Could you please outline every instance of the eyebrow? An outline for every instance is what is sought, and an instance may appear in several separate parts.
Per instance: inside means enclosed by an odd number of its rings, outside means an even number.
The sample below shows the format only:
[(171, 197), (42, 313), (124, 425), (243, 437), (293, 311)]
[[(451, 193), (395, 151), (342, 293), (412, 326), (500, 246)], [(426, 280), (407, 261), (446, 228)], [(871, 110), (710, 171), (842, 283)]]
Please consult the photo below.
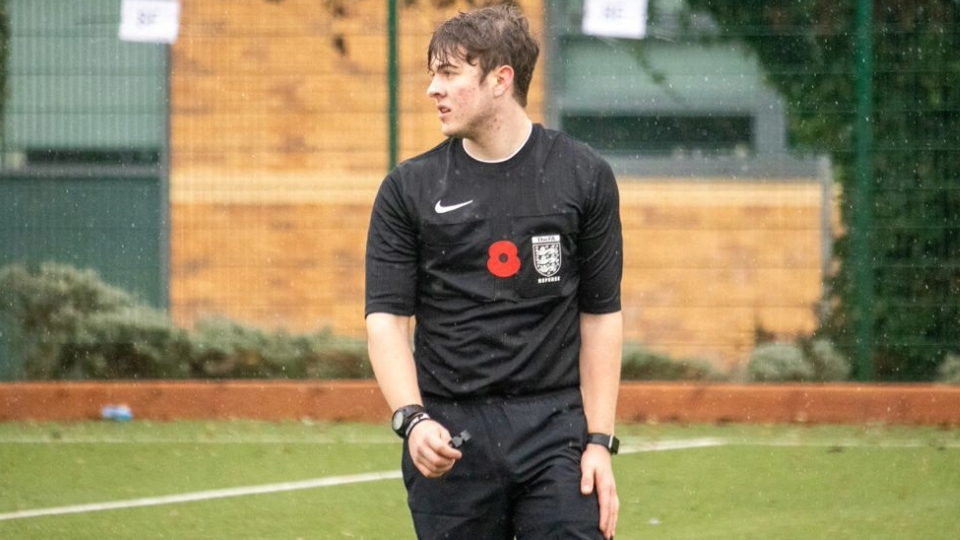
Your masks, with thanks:
[(435, 65), (436, 66), (432, 65), (428, 68), (428, 72), (435, 73), (445, 69), (458, 69), (459, 66), (457, 64), (447, 61), (443, 61), (445, 62), (440, 62)]

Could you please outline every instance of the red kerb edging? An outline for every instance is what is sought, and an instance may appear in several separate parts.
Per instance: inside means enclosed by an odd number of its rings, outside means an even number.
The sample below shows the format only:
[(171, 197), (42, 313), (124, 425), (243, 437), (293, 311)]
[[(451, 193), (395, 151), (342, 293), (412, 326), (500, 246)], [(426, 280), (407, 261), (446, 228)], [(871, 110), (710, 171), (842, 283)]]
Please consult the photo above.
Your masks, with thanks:
[[(150, 381), (146, 382), (33, 382), (0, 384), (0, 421), (70, 421), (98, 419), (105, 405), (128, 405), (137, 419), (155, 420), (198, 419), (247, 419), (266, 420), (309, 419), (335, 421), (385, 422), (390, 413), (374, 381), (216, 381)], [(672, 422), (711, 423), (722, 422), (842, 424), (878, 423), (912, 425), (960, 425), (960, 387), (933, 385), (871, 385), (849, 384), (811, 385), (753, 385), (631, 382), (621, 385), (618, 403), (618, 419), (622, 422)]]

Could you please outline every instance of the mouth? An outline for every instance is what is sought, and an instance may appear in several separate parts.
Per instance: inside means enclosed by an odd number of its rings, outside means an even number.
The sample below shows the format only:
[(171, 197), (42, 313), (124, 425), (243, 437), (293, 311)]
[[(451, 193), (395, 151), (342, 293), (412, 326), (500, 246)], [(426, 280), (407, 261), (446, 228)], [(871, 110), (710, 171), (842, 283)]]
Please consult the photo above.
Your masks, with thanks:
[(450, 112), (450, 108), (449, 107), (441, 106), (437, 106), (438, 116), (443, 116), (449, 113)]

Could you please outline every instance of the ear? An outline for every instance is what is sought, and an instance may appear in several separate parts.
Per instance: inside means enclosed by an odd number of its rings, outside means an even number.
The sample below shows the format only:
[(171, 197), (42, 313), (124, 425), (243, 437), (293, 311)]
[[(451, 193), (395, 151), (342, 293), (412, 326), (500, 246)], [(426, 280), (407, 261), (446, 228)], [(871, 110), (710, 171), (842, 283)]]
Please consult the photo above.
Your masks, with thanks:
[(503, 65), (494, 69), (491, 73), (495, 82), (494, 92), (497, 97), (508, 95), (512, 93), (513, 84), (515, 72), (511, 65)]

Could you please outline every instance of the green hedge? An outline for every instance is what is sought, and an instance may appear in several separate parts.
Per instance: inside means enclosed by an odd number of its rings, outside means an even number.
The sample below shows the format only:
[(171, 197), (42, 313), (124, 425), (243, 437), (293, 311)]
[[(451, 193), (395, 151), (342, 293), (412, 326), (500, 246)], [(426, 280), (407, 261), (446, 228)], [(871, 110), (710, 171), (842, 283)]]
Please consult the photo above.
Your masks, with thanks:
[[(372, 378), (372, 370), (363, 341), (338, 338), (326, 331), (297, 336), (281, 330), (269, 331), (249, 327), (224, 318), (202, 320), (191, 330), (177, 328), (165, 312), (154, 309), (127, 292), (104, 283), (95, 272), (52, 263), (32, 267), (13, 265), (0, 269), (0, 316), (7, 317), (17, 331), (16, 347), (25, 363), (24, 370), (28, 379), (86, 379), (279, 378), (304, 379)], [(636, 344), (627, 344), (623, 352), (623, 380), (717, 380), (723, 378), (706, 362), (694, 360), (675, 360)]]
[[(8, 318), (16, 332), (15, 348), (23, 360), (27, 379), (226, 379), (249, 378), (333, 379), (373, 378), (364, 341), (339, 338), (325, 330), (307, 334), (292, 334), (282, 330), (268, 331), (249, 327), (224, 318), (203, 319), (191, 330), (176, 327), (166, 313), (151, 307), (130, 294), (103, 282), (94, 271), (50, 263), (32, 267), (12, 265), (0, 269), (0, 317)], [(850, 362), (828, 341), (821, 338), (803, 338), (794, 343), (762, 343), (754, 349), (747, 366), (747, 382), (825, 382), (846, 380), (850, 372)], [(622, 380), (717, 381), (732, 379), (705, 361), (693, 359), (675, 359), (633, 342), (623, 346)], [(960, 357), (952, 356), (941, 366), (940, 381), (960, 384)]]
[(939, 368), (939, 377), (938, 381), (947, 384), (960, 384), (960, 355), (948, 355)]
[(851, 372), (850, 361), (836, 349), (831, 342), (825, 339), (801, 340), (795, 343), (779, 342), (760, 343), (756, 346), (752, 353), (747, 366), (748, 381), (757, 382), (834, 382), (846, 380)]
[(718, 380), (725, 378), (707, 362), (699, 360), (684, 359), (676, 360), (666, 355), (655, 352), (642, 345), (629, 343), (624, 346), (621, 376), (623, 380), (697, 381)]
[(274, 378), (367, 378), (373, 375), (363, 342), (335, 338), (328, 330), (296, 336), (280, 330), (266, 331), (248, 327), (223, 319), (201, 321), (192, 331), (174, 325), (167, 314), (153, 308), (126, 292), (106, 284), (92, 270), (80, 270), (64, 265), (49, 263), (34, 267), (12, 265), (0, 269), (0, 315), (9, 319), (16, 330), (15, 349), (24, 361), (24, 373), (28, 379)]

